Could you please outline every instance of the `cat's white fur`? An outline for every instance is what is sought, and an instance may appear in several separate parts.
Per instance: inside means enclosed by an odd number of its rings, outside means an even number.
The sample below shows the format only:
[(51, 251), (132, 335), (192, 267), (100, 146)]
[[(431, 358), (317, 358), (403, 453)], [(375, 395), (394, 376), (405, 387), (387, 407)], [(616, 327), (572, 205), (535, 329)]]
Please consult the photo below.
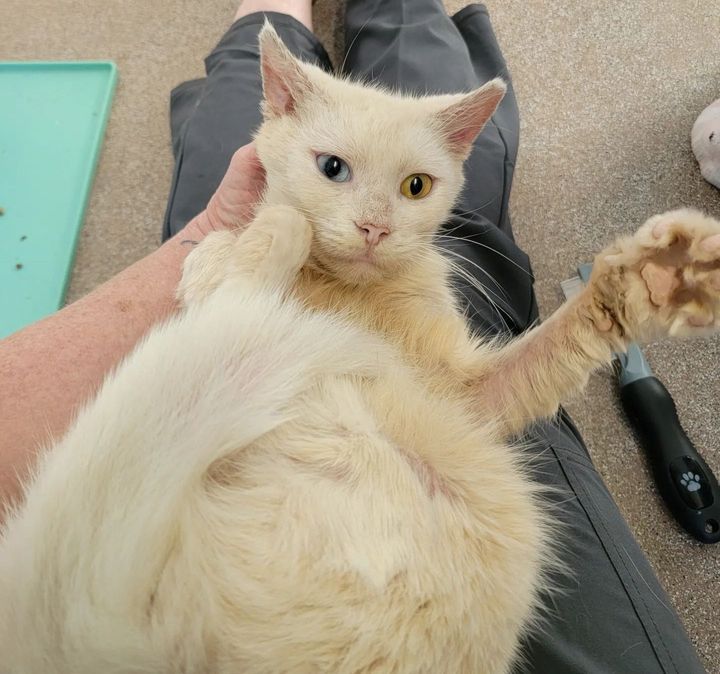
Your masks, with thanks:
[[(580, 386), (590, 371), (641, 329), (615, 295), (630, 282), (645, 324), (653, 314), (640, 272), (654, 241), (647, 229), (611, 252), (625, 263), (622, 278), (602, 260), (588, 290), (545, 325), (507, 347), (481, 344), (470, 336), (448, 288), (449, 266), (426, 238), (443, 221), (461, 186), (461, 159), (504, 92), (497, 81), (473, 94), (412, 100), (342, 82), (291, 58), (270, 28), (262, 36), (267, 117), (257, 144), (269, 178), (265, 205), (247, 232), (213, 235), (189, 257), (181, 291), (188, 308), (150, 334), (107, 381), (61, 442), (47, 453), (20, 509), (10, 519), (0, 545), (0, 672), (7, 674), (191, 673), (502, 674), (508, 672), (534, 611), (550, 555), (548, 524), (518, 448), (507, 443), (508, 436), (556, 407), (560, 396)], [(389, 222), (392, 231), (370, 262), (349, 260), (365, 250), (354, 219)], [(332, 184), (316, 168), (314, 152), (336, 153), (351, 163), (354, 183)], [(405, 202), (397, 190), (403, 178), (416, 170), (435, 175), (436, 184), (427, 199)], [(720, 225), (687, 212), (673, 220), (710, 241)]]

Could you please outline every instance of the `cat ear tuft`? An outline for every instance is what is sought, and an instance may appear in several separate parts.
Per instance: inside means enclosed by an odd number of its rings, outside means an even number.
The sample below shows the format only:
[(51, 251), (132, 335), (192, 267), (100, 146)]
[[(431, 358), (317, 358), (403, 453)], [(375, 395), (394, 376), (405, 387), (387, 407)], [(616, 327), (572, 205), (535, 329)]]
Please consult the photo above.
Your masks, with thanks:
[(264, 98), (263, 111), (266, 118), (292, 114), (295, 110), (300, 100), (311, 88), (310, 82), (299, 61), (292, 55), (275, 30), (267, 19), (259, 35), (259, 40)]
[(438, 118), (440, 128), (453, 152), (464, 157), (469, 154), (473, 142), (493, 114), (505, 94), (507, 87), (506, 83), (500, 78), (496, 78), (474, 91), (464, 95), (458, 100), (440, 112)]

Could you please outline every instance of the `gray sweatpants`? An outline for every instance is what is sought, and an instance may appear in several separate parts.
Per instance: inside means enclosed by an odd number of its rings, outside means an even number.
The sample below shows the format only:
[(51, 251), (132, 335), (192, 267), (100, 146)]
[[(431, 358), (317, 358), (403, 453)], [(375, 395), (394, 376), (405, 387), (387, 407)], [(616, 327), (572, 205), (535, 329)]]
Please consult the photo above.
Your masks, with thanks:
[[(556, 578), (563, 592), (548, 599), (546, 627), (526, 644), (526, 659), (517, 672), (545, 674), (651, 674), (655, 673), (696, 674), (704, 671), (667, 597), (594, 467), (580, 436), (563, 410), (553, 422), (538, 424), (529, 432), (537, 480), (558, 489), (552, 506), (566, 525), (561, 548), (573, 575)], [(171, 93), (171, 127), (176, 165), (163, 234), (169, 237), (203, 209), (222, 178), (234, 150), (248, 142), (260, 122), (259, 104), (262, 92), (258, 64), (257, 34), (267, 15), (291, 50), (299, 57), (332, 71), (330, 60), (316, 37), (288, 15), (271, 13), (249, 15), (234, 24), (206, 60), (207, 77), (182, 84)], [(475, 4), (448, 18), (440, 0), (347, 0), (345, 72), (407, 91), (435, 93), (466, 91), (499, 74), (509, 81), (509, 75), (484, 6)], [(468, 260), (466, 269), (490, 290), (495, 307), (469, 285), (458, 280), (457, 290), (468, 306), (472, 327), (485, 333), (522, 332), (538, 317), (529, 260), (513, 241), (508, 204), (519, 137), (519, 116), (512, 86), (494, 117), (478, 139), (466, 166), (467, 186), (445, 230), (456, 239), (449, 245)]]

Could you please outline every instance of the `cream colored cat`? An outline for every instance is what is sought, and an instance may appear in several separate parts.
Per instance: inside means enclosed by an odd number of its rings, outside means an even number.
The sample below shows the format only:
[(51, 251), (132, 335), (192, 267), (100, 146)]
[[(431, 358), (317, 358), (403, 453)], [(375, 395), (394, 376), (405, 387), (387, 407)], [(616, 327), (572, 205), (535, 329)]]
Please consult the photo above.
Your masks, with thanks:
[(509, 344), (482, 344), (470, 335), (450, 292), (448, 264), (432, 243), (431, 235), (446, 218), (462, 184), (461, 165), (475, 137), (505, 92), (498, 80), (471, 94), (410, 99), (342, 81), (294, 60), (269, 27), (261, 35), (266, 102), (265, 121), (256, 142), (269, 179), (265, 203), (245, 233), (214, 233), (189, 257), (180, 291), (188, 308), (153, 332), (107, 381), (64, 439), (47, 453), (22, 507), (8, 523), (0, 548), (0, 672), (16, 674), (203, 673), (262, 674), (501, 674), (509, 671), (523, 633), (531, 623), (551, 558), (548, 516), (511, 437), (536, 418), (553, 414), (562, 397), (580, 388), (592, 371), (628, 341), (663, 334), (697, 334), (718, 327), (720, 311), (720, 223), (690, 210), (660, 215), (598, 256), (590, 286), (540, 327)]

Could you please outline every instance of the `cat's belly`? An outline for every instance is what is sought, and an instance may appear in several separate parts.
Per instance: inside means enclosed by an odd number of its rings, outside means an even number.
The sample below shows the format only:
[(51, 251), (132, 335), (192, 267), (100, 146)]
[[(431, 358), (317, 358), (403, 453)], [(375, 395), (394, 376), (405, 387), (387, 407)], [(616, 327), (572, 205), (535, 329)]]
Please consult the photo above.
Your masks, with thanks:
[[(327, 635), (333, 658), (362, 641), (364, 651), (355, 654), (357, 668), (326, 671), (366, 671), (361, 667), (388, 657), (402, 643), (428, 666), (408, 672), (480, 672), (492, 662), (495, 648), (500, 662), (526, 622), (534, 602), (544, 550), (544, 520), (538, 509), (533, 487), (520, 468), (515, 449), (500, 444), (465, 411), (463, 402), (432, 394), (401, 370), (375, 380), (343, 377), (325, 379), (298, 401), (298, 416), (228, 464), (216, 466), (219, 484), (210, 483), (205, 521), (212, 521), (211, 536), (203, 544), (222, 565), (218, 572), (227, 588), (242, 587), (242, 600), (227, 621), (237, 633), (230, 641), (240, 647), (240, 661), (252, 661), (257, 654), (248, 636), (260, 632), (276, 644), (278, 663), (293, 659), (311, 633)], [(227, 550), (237, 551), (231, 563)]]
[(504, 674), (535, 601), (546, 544), (544, 520), (514, 450), (503, 445), (465, 409), (466, 402), (432, 392), (377, 338), (264, 293), (225, 297), (219, 291), (200, 306), (153, 332), (109, 381), (66, 438), (51, 453), (0, 544), (0, 647), (11, 674), (94, 674), (101, 671), (224, 674), (361, 674)]

